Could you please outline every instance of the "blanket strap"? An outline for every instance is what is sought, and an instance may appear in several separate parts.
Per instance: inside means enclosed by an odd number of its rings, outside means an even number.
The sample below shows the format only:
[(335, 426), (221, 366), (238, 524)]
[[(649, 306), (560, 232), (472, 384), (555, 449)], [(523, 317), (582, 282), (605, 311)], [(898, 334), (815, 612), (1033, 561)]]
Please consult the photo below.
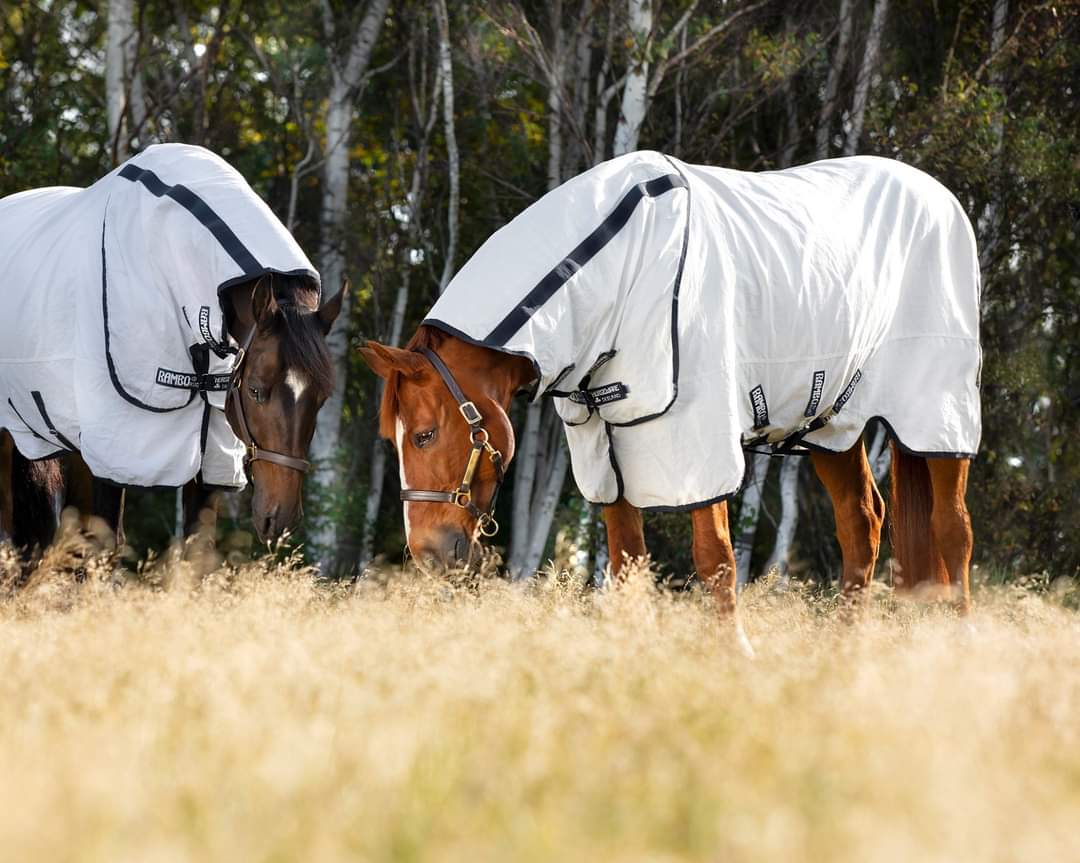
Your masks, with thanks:
[(163, 368), (158, 368), (156, 376), (156, 383), (166, 387), (203, 392), (228, 392), (231, 378), (231, 373), (204, 374), (176, 371)]

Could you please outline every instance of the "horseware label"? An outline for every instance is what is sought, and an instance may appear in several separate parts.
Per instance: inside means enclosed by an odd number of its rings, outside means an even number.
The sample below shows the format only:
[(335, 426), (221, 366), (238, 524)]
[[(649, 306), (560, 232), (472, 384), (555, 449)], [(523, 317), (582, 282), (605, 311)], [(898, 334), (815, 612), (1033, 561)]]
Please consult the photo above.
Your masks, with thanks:
[(210, 307), (205, 305), (200, 307), (199, 316), (199, 329), (204, 340), (217, 355), (218, 357), (223, 359), (231, 353), (230, 349), (218, 341), (210, 329), (211, 311)]
[(159, 368), (156, 377), (156, 384), (172, 388), (202, 391), (224, 391), (228, 390), (231, 374), (213, 374), (201, 375), (196, 373), (182, 372)]
[(629, 393), (629, 388), (622, 381), (613, 383), (590, 389), (576, 391), (570, 394), (569, 399), (578, 404), (592, 406), (600, 406), (627, 398)]
[(822, 395), (826, 374), (824, 370), (820, 370), (813, 373), (813, 377), (811, 393), (809, 401), (804, 412), (804, 417), (812, 417), (816, 414)]
[(758, 385), (751, 390), (749, 394), (754, 414), (754, 429), (758, 429), (767, 426), (769, 421), (768, 407), (762, 385)]
[(861, 370), (857, 370), (845, 389), (838, 398), (834, 404), (834, 411), (839, 412), (851, 397), (856, 386), (861, 379), (862, 375)]

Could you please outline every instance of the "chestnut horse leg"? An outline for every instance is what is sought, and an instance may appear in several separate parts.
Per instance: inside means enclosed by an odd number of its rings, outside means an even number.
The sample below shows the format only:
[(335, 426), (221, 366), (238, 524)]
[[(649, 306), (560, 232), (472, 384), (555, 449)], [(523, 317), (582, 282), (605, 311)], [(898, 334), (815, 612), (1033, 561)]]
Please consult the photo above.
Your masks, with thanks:
[(13, 456), (14, 444), (10, 435), (5, 430), (0, 430), (0, 541), (11, 541), (14, 533), (14, 509), (12, 484), (13, 480)]
[(872, 578), (880, 544), (880, 538), (885, 509), (883, 500), (874, 482), (861, 438), (851, 449), (842, 453), (812, 452), (811, 457), (815, 470), (829, 494), (832, 501), (838, 539), (841, 545), (843, 562), (842, 596), (850, 602), (856, 602), (866, 591)]
[(727, 501), (722, 501), (691, 510), (693, 530), (693, 556), (698, 576), (713, 598), (723, 625), (730, 628), (737, 649), (747, 658), (754, 658), (754, 651), (743, 629), (737, 613), (736, 602), (736, 562), (730, 534)]
[(962, 615), (967, 615), (971, 609), (969, 578), (969, 569), (973, 544), (973, 536), (970, 517), (965, 502), (965, 497), (970, 463), (969, 459), (943, 459), (927, 458), (933, 493), (931, 521), (933, 539), (948, 571), (952, 602)]
[(647, 552), (644, 537), (642, 516), (639, 510), (622, 499), (615, 503), (604, 507), (603, 512), (606, 528), (609, 554), (613, 578), (618, 582), (626, 562), (635, 558), (644, 557)]
[(713, 597), (721, 617), (728, 618), (736, 612), (736, 563), (730, 535), (727, 504), (723, 501), (690, 511), (693, 528), (693, 558), (699, 579)]

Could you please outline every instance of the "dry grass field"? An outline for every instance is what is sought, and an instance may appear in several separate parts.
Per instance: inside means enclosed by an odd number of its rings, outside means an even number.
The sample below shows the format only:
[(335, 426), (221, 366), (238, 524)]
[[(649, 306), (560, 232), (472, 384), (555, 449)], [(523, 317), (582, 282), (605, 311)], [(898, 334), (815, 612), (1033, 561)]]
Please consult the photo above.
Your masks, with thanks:
[(752, 663), (731, 650), (698, 592), (665, 596), (638, 578), (616, 593), (595, 594), (555, 577), (523, 589), (497, 581), (453, 585), (402, 574), (370, 579), (355, 590), (318, 584), (294, 565), (219, 566), (207, 576), (185, 563), (158, 563), (137, 579), (117, 577), (107, 561), (89, 561), (84, 581), (72, 581), (70, 550), (57, 552), (28, 585), (11, 590), (14, 559), (0, 551), (0, 572), (9, 580), (0, 607), (0, 855), (11, 861), (391, 861), (1080, 861), (1080, 617), (1057, 589), (981, 588), (972, 632), (941, 609), (896, 600), (887, 589), (876, 591), (868, 618), (852, 627), (836, 622), (830, 601), (756, 585), (745, 594), (744, 621), (759, 655)]

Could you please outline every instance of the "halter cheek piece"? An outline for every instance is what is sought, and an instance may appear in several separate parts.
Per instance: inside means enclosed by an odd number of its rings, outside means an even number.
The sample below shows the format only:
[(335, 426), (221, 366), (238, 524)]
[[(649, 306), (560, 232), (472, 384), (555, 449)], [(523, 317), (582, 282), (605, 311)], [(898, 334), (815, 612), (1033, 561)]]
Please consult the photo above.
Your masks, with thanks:
[[(400, 494), (401, 501), (444, 503), (449, 503), (464, 509), (477, 520), (480, 533), (486, 537), (493, 537), (497, 532), (499, 527), (493, 515), (499, 491), (505, 477), (502, 454), (490, 444), (489, 434), (482, 424), (483, 418), (474, 403), (466, 397), (450, 371), (437, 354), (426, 348), (420, 348), (419, 352), (423, 353), (438, 373), (458, 405), (459, 411), (470, 427), (471, 448), (462, 480), (455, 491), (440, 491), (403, 489)], [(480, 510), (473, 500), (471, 487), (481, 456), (486, 451), (495, 471), (496, 481), (494, 493), (486, 510)]]
[(251, 434), (246, 418), (241, 390), (243, 383), (243, 367), (258, 325), (253, 325), (243, 344), (237, 351), (237, 358), (232, 371), (226, 399), (226, 412), (231, 401), (236, 405), (235, 413), (239, 427), (239, 438), (245, 447), (244, 465), (247, 470), (252, 462), (260, 460), (266, 461), (307, 474), (311, 468), (310, 461), (258, 447)]

